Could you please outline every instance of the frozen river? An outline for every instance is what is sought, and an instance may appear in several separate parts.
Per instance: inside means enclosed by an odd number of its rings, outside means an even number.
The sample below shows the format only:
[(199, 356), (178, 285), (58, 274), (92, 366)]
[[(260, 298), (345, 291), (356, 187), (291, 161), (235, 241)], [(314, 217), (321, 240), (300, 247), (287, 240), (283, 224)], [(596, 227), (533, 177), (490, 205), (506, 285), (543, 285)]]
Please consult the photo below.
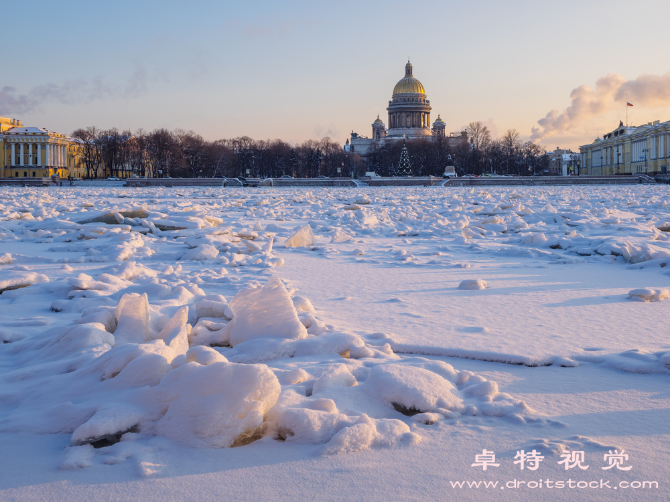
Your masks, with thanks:
[[(94, 500), (213, 498), (291, 500), (504, 499), (539, 500), (667, 500), (670, 459), (668, 442), (670, 345), (667, 328), (670, 249), (670, 186), (638, 185), (621, 187), (262, 189), (77, 187), (0, 189), (0, 350), (0, 499), (43, 499)], [(537, 463), (518, 461), (533, 452)]]

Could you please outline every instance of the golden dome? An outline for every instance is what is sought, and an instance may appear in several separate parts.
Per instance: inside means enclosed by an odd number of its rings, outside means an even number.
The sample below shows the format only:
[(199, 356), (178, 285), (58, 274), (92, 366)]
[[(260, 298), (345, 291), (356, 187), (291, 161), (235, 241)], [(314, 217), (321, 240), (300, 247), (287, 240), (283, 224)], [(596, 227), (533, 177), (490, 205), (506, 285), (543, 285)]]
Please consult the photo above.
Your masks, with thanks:
[(378, 114), (376, 121), (375, 119), (374, 123), (379, 123), (381, 124), (382, 122)]
[(405, 77), (398, 82), (394, 88), (393, 94), (416, 93), (425, 94), (425, 90), (423, 86), (420, 81), (414, 78), (412, 74), (412, 64), (408, 61), (405, 68)]

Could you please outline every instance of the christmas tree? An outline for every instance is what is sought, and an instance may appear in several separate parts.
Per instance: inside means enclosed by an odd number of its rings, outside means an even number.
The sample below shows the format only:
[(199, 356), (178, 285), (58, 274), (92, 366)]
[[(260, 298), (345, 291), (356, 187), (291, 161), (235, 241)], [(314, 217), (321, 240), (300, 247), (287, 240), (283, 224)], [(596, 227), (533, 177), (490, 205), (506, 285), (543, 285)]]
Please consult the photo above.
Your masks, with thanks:
[(404, 140), (403, 142), (403, 147), (401, 151), (399, 163), (398, 167), (396, 172), (398, 176), (411, 176), (412, 173), (409, 158), (408, 152)]
[(288, 163), (289, 161), (289, 172), (284, 174), (288, 174), (294, 177), (297, 164), (297, 157), (294, 149), (292, 148), (290, 152), (289, 158)]

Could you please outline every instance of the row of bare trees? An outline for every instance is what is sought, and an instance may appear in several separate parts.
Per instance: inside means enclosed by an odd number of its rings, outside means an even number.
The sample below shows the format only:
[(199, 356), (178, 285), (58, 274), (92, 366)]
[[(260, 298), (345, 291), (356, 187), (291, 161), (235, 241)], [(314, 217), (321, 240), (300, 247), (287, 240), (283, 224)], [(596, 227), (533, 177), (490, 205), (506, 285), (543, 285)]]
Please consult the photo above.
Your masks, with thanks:
[[(480, 122), (471, 122), (466, 129), (467, 137), (462, 136), (409, 140), (404, 143), (408, 151), (412, 176), (442, 176), (446, 166), (454, 166), (459, 176), (466, 174), (481, 175), (488, 174), (511, 175), (523, 175), (544, 174), (549, 165), (549, 159), (541, 147), (531, 142), (522, 143), (516, 130), (508, 130), (500, 139), (492, 140), (490, 130)], [(369, 169), (383, 176), (399, 175), (399, 161), (403, 142), (387, 142), (382, 145), (373, 146), (369, 156)]]
[[(384, 176), (398, 175), (398, 165), (403, 142), (390, 141), (372, 146), (365, 163), (356, 155), (343, 150), (342, 146), (328, 138), (316, 141), (312, 140), (293, 146), (281, 140), (254, 140), (248, 137), (208, 141), (191, 131), (159, 129), (149, 132), (140, 129), (133, 133), (116, 129), (104, 130), (91, 127), (77, 130), (72, 134), (81, 144), (81, 157), (87, 178), (142, 176), (153, 177), (277, 177), (288, 175), (293, 177), (342, 176), (362, 175), (368, 169)], [(446, 166), (454, 165), (459, 175), (470, 174), (478, 175), (489, 174), (521, 175), (542, 174), (548, 171), (549, 160), (540, 146), (530, 142), (522, 143), (516, 130), (509, 130), (499, 139), (493, 141), (489, 129), (480, 122), (471, 122), (466, 129), (467, 136), (430, 138), (406, 141), (413, 176), (442, 175)]]
[(79, 140), (81, 147), (81, 158), (87, 178), (100, 178), (112, 176), (127, 177), (131, 175), (154, 177), (275, 177), (286, 175), (297, 177), (336, 176), (351, 176), (361, 164), (360, 159), (344, 151), (341, 145), (327, 138), (316, 141), (311, 140), (295, 146), (279, 140), (254, 140), (248, 137), (208, 141), (192, 131), (157, 129), (151, 132), (140, 130), (133, 133), (115, 129), (105, 130), (89, 127), (74, 131), (73, 136)]
[(530, 141), (523, 143), (517, 131), (513, 129), (507, 130), (502, 137), (496, 140), (492, 140), (490, 130), (480, 122), (471, 122), (466, 129), (471, 147), (466, 151), (457, 152), (457, 161), (462, 173), (479, 175), (486, 174), (516, 175), (548, 174), (550, 160), (543, 148)]

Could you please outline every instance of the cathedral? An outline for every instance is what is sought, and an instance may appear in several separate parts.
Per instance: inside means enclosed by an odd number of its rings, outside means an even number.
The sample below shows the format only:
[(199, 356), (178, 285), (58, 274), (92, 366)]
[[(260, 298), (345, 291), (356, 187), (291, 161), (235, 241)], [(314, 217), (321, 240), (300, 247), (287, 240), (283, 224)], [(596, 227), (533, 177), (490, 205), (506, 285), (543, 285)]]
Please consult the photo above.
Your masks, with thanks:
[(444, 137), (453, 146), (467, 140), (466, 133), (453, 133), (448, 136), (445, 135), (446, 124), (439, 116), (433, 123), (431, 129), (430, 120), (431, 107), (422, 83), (413, 76), (413, 68), (409, 60), (405, 66), (405, 76), (398, 81), (393, 90), (392, 97), (387, 108), (388, 114), (388, 129), (378, 115), (372, 126), (372, 134), (370, 138), (361, 136), (355, 132), (351, 132), (351, 139), (346, 142), (345, 149), (361, 156), (364, 160), (373, 146), (383, 145), (387, 141), (421, 139), (434, 139), (438, 137)]

